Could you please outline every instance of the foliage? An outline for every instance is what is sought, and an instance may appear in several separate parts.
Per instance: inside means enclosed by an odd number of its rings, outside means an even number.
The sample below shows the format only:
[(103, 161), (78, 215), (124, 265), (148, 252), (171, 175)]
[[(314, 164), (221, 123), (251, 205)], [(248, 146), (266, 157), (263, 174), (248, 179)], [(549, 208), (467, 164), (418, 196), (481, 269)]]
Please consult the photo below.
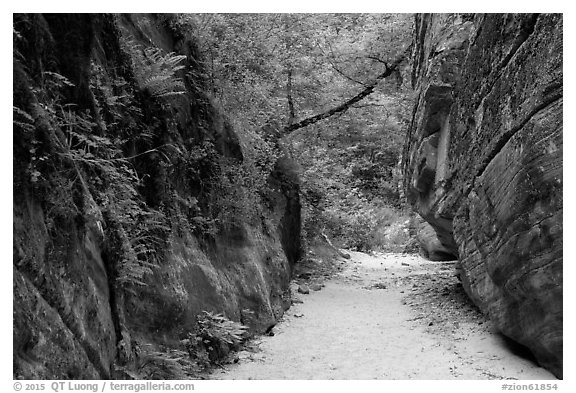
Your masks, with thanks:
[(152, 268), (158, 264), (158, 256), (156, 250), (160, 248), (163, 242), (159, 234), (170, 229), (165, 225), (166, 217), (159, 211), (150, 208), (143, 203), (137, 190), (141, 182), (135, 170), (118, 146), (118, 141), (114, 142), (107, 137), (95, 135), (93, 131), (96, 126), (87, 114), (79, 114), (73, 110), (71, 105), (56, 108), (56, 124), (66, 137), (60, 156), (72, 162), (80, 173), (98, 175), (89, 177), (87, 193), (93, 195), (98, 205), (96, 209), (104, 211), (109, 220), (115, 222), (109, 224), (110, 228), (114, 228), (116, 237), (119, 241), (117, 247), (119, 259), (117, 270), (117, 282), (128, 289), (136, 285), (145, 285), (143, 277), (152, 272)]
[[(403, 52), (410, 41), (412, 18), (407, 14), (185, 14), (179, 16), (181, 24), (188, 25), (193, 34), (200, 38), (200, 48), (204, 54), (213, 94), (229, 113), (247, 115), (253, 126), (260, 127), (271, 118), (287, 123), (289, 119), (287, 96), (292, 95), (296, 117), (302, 118), (323, 111), (350, 96), (353, 90), (364, 87), (385, 69), (384, 62), (390, 62)], [(395, 94), (398, 85), (402, 83), (401, 73), (396, 73), (393, 81), (382, 84), (388, 95)], [(368, 104), (380, 104), (382, 91), (378, 90)], [(291, 78), (291, 91), (287, 90)]]
[(261, 194), (265, 189), (269, 173), (256, 165), (253, 161), (244, 161), (239, 163), (232, 159), (220, 158), (218, 162), (218, 176), (212, 179), (210, 198), (211, 202), (210, 206), (211, 216), (218, 222), (220, 229), (228, 229), (246, 223), (257, 224), (262, 212), (262, 204), (256, 202), (261, 200)]
[(309, 244), (322, 232), (341, 246), (366, 250), (392, 248), (391, 240), (385, 235), (394, 221), (403, 221), (405, 214), (402, 210), (397, 187), (399, 181), (394, 177), (392, 169), (398, 160), (402, 138), (395, 121), (388, 120), (388, 135), (381, 130), (385, 127), (376, 125), (372, 127), (361, 122), (352, 121), (344, 123), (331, 120), (332, 129), (326, 130), (321, 127), (312, 146), (305, 134), (297, 133), (290, 138), (293, 144), (293, 153), (305, 168), (302, 174), (304, 235)]
[[(259, 130), (273, 118), (285, 125), (333, 107), (368, 86), (410, 43), (412, 16), (405, 14), (200, 14), (179, 15), (180, 21), (199, 37), (213, 96), (227, 111), (242, 122), (241, 130)], [(338, 238), (343, 245), (364, 248), (383, 247), (384, 237), (380, 233), (386, 228), (374, 229), (372, 225), (390, 225), (387, 221), (372, 217), (400, 207), (397, 185), (392, 176), (392, 168), (396, 165), (410, 113), (410, 94), (402, 68), (388, 79), (379, 83), (373, 93), (341, 114), (316, 125), (295, 132), (282, 141), (304, 170), (302, 174), (304, 235), (310, 240), (324, 231)], [(358, 189), (363, 203), (349, 204), (344, 189)], [(314, 206), (307, 197), (313, 194), (318, 201)], [(347, 230), (335, 231), (336, 223)], [(383, 203), (372, 202), (379, 197), (384, 199)], [(330, 211), (340, 212), (335, 217)], [(402, 212), (395, 215), (400, 220)]]
[(212, 142), (206, 141), (191, 147), (186, 151), (179, 161), (182, 166), (179, 170), (184, 173), (189, 181), (201, 184), (199, 196), (185, 199), (175, 195), (174, 199), (179, 200), (179, 210), (188, 212), (182, 217), (195, 233), (203, 235), (216, 235), (219, 231), (246, 224), (258, 225), (262, 213), (262, 197), (268, 189), (268, 178), (274, 167), (277, 154), (273, 147), (257, 135), (248, 136), (244, 135), (242, 145), (243, 159), (237, 159), (220, 155)]
[(220, 314), (215, 314), (204, 310), (197, 318), (199, 329), (196, 333), (189, 333), (187, 338), (183, 342), (186, 346), (192, 358), (201, 366), (206, 367), (215, 362), (225, 355), (230, 348), (235, 348), (247, 338), (248, 328), (240, 323), (232, 321)]
[[(158, 251), (162, 244), (162, 233), (168, 230), (165, 216), (161, 211), (149, 208), (142, 200), (138, 189), (142, 183), (131, 161), (122, 149), (126, 142), (116, 128), (119, 124), (112, 121), (105, 123), (96, 119), (91, 111), (79, 109), (76, 104), (67, 103), (67, 94), (78, 87), (64, 76), (54, 71), (44, 71), (31, 91), (37, 104), (32, 115), (15, 106), (15, 128), (35, 134), (29, 141), (29, 162), (26, 171), (29, 181), (44, 203), (47, 228), (54, 234), (60, 233), (62, 226), (79, 219), (104, 237), (116, 261), (117, 283), (129, 291), (135, 286), (144, 285), (144, 278), (159, 262)], [(108, 99), (101, 102), (119, 118), (123, 115), (117, 108), (126, 108), (118, 103), (127, 102), (125, 95), (114, 95), (108, 91)], [(91, 89), (98, 93), (102, 83), (98, 78), (103, 69), (92, 66)]]
[[(23, 172), (14, 178), (27, 193), (30, 189), (43, 208), (50, 237), (72, 230), (96, 235), (110, 268), (108, 276), (120, 289), (135, 294), (161, 263), (170, 234), (189, 229), (200, 236), (214, 236), (221, 230), (246, 224), (261, 225), (270, 177), (282, 155), (298, 160), (302, 178), (304, 228), (310, 239), (323, 232), (345, 247), (369, 250), (403, 242), (402, 231), (388, 232), (402, 217), (390, 168), (395, 164), (408, 112), (406, 85), (400, 73), (380, 84), (371, 96), (335, 117), (284, 138), (264, 131), (265, 124), (278, 123), (279, 127), (329, 108), (373, 82), (395, 55), (403, 50), (409, 25), (407, 16), (375, 15), (280, 14), (205, 15), (179, 15), (178, 26), (199, 38), (203, 60), (159, 49), (149, 37), (136, 37), (116, 26), (88, 53), (72, 40), (61, 48), (75, 64), (65, 67), (55, 59), (55, 44), (47, 26), (44, 38), (14, 29), (14, 73), (22, 72), (31, 97), (14, 97), (13, 114), (15, 161)], [(184, 340), (190, 354), (177, 350), (147, 347), (139, 354), (133, 378), (186, 379), (195, 368), (188, 355), (200, 366), (208, 366), (246, 339), (248, 328), (219, 314), (205, 312), (198, 316), (198, 329)], [(228, 156), (221, 149), (221, 140), (226, 141), (229, 124), (218, 113), (228, 113), (241, 147), (241, 158)], [(34, 45), (48, 44), (43, 50), (24, 50), (31, 37)], [(169, 105), (175, 96), (187, 104), (177, 108)], [(29, 61), (22, 53), (33, 53), (40, 57)], [(208, 95), (203, 91), (205, 84), (211, 89)]]
[(137, 359), (135, 371), (130, 371), (126, 369), (121, 369), (133, 379), (158, 380), (170, 380), (175, 379), (180, 380), (189, 379), (197, 373), (197, 367), (189, 359), (189, 354), (184, 351), (175, 349), (155, 350), (149, 345), (142, 350)]
[(392, 250), (396, 246), (404, 244), (408, 239), (403, 239), (400, 233), (394, 233), (390, 237), (390, 231), (395, 229), (396, 224), (406, 219), (406, 215), (380, 201), (368, 201), (361, 198), (353, 198), (356, 200), (347, 208), (343, 208), (330, 206), (323, 212), (324, 228), (327, 234), (345, 248), (355, 249), (359, 251), (384, 250)]
[[(113, 29), (105, 34), (120, 34), (115, 37), (107, 36), (81, 58), (74, 58), (78, 63), (66, 68), (53, 59), (37, 61), (47, 67), (42, 73), (31, 75), (29, 64), (36, 60), (15, 56), (29, 63), (20, 64), (29, 96), (15, 99), (13, 104), (15, 148), (21, 148), (24, 154), (15, 154), (15, 162), (21, 171), (14, 177), (24, 185), (19, 189), (30, 193), (43, 210), (50, 237), (74, 235), (81, 241), (87, 234), (94, 240), (105, 262), (106, 276), (117, 295), (119, 308), (125, 290), (137, 295), (138, 287), (151, 284), (148, 276), (160, 265), (172, 230), (177, 230), (179, 222), (186, 222), (198, 233), (209, 236), (215, 234), (217, 224), (260, 222), (261, 195), (267, 192), (268, 177), (274, 168), (278, 154), (277, 147), (252, 128), (241, 131), (242, 159), (232, 159), (216, 149), (213, 140), (227, 125), (213, 123), (224, 122), (207, 98), (186, 90), (190, 76), (183, 83), (184, 64), (186, 57), (138, 44)], [(237, 346), (245, 337), (246, 327), (217, 314), (205, 313), (199, 318), (200, 344), (211, 361), (224, 346)], [(145, 378), (185, 378), (188, 366), (183, 352), (155, 349), (142, 351), (134, 376)], [(179, 112), (163, 98), (189, 93), (187, 106)], [(73, 52), (76, 42), (71, 42), (63, 51)], [(15, 34), (20, 41), (30, 38)], [(46, 56), (55, 56), (50, 47)], [(74, 83), (60, 72), (76, 79)]]
[(178, 55), (172, 52), (165, 54), (160, 48), (152, 47), (143, 47), (130, 40), (125, 40), (125, 47), (130, 52), (136, 77), (142, 89), (147, 90), (154, 96), (161, 97), (184, 94), (185, 89), (184, 82), (176, 75), (186, 67), (181, 63), (188, 58), (184, 55)]
[(198, 323), (200, 327), (200, 334), (205, 340), (209, 340), (211, 342), (225, 343), (231, 345), (236, 345), (242, 342), (248, 329), (249, 328), (237, 322), (232, 321), (228, 319), (221, 314), (215, 314), (204, 310), (198, 317)]
[(34, 131), (34, 119), (28, 113), (21, 109), (13, 105), (13, 125), (27, 131)]

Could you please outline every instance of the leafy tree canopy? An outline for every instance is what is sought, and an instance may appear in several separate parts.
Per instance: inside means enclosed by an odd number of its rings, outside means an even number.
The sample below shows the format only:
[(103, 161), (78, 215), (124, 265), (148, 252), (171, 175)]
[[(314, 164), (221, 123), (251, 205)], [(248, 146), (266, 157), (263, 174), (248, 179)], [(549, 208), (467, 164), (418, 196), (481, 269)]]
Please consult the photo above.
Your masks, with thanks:
[[(200, 48), (204, 55), (213, 94), (219, 99), (227, 111), (242, 113), (254, 126), (261, 126), (271, 119), (279, 120), (284, 125), (327, 111), (357, 94), (376, 81), (383, 72), (406, 52), (410, 41), (412, 18), (409, 14), (185, 14), (180, 16), (182, 23), (188, 25), (200, 41)], [(358, 103), (359, 107), (382, 105), (382, 92), (394, 97), (402, 83), (401, 65), (397, 72), (392, 72), (388, 80), (378, 85), (374, 94), (366, 102)]]
[(369, 229), (398, 218), (395, 212), (390, 213), (390, 206), (399, 206), (399, 197), (392, 169), (397, 161), (409, 117), (411, 96), (406, 79), (411, 38), (412, 14), (186, 14), (179, 16), (181, 22), (198, 38), (212, 95), (236, 123), (236, 128), (247, 134), (273, 128), (284, 136), (282, 140), (293, 158), (300, 164), (304, 205), (305, 230), (311, 238), (323, 231), (336, 238), (341, 238), (342, 245), (369, 248), (374, 233)]

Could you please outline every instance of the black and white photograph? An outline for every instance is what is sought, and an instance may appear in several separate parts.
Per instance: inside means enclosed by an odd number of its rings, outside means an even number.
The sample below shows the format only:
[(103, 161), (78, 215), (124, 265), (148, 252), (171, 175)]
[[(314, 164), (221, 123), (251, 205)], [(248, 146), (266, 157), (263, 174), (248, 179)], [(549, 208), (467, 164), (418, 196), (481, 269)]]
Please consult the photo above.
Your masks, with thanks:
[(386, 13), (350, 12), (13, 13), (12, 178), (12, 364), (12, 378), (6, 391), (214, 390), (203, 381), (282, 381), (309, 380), (448, 381), (493, 380), (488, 391), (527, 390), (561, 391), (563, 377), (563, 13)]

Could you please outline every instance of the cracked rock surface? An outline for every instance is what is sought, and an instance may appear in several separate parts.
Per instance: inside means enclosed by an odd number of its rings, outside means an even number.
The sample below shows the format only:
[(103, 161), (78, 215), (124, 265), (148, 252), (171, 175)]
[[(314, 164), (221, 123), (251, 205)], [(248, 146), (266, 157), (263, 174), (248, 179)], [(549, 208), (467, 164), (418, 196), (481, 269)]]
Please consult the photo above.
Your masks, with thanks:
[(478, 14), (472, 15), (429, 14), (416, 16), (413, 85), (418, 97), (404, 152), (404, 185), (408, 199), (422, 217), (431, 224), (443, 246), (459, 259), (464, 290), (503, 334), (530, 349), (541, 364), (561, 378), (563, 346), (562, 315), (563, 262), (562, 219), (563, 106), (562, 37), (563, 20), (560, 14)]

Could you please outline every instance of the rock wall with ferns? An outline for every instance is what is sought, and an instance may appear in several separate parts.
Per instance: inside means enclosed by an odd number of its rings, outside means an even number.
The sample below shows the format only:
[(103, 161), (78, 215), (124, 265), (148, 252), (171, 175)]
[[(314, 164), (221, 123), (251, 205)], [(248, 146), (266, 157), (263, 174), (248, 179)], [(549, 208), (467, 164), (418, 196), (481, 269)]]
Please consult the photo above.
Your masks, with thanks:
[(195, 376), (202, 365), (216, 360), (235, 344), (222, 341), (206, 345), (221, 327), (239, 333), (263, 331), (273, 324), (289, 304), (288, 286), (291, 267), (300, 254), (298, 179), (283, 166), (282, 152), (269, 142), (254, 135), (249, 153), (241, 147), (242, 130), (234, 130), (206, 93), (206, 77), (192, 36), (170, 15), (15, 14), (14, 19), (13, 151), (14, 181), (13, 308), (14, 378), (34, 379), (186, 378)]

